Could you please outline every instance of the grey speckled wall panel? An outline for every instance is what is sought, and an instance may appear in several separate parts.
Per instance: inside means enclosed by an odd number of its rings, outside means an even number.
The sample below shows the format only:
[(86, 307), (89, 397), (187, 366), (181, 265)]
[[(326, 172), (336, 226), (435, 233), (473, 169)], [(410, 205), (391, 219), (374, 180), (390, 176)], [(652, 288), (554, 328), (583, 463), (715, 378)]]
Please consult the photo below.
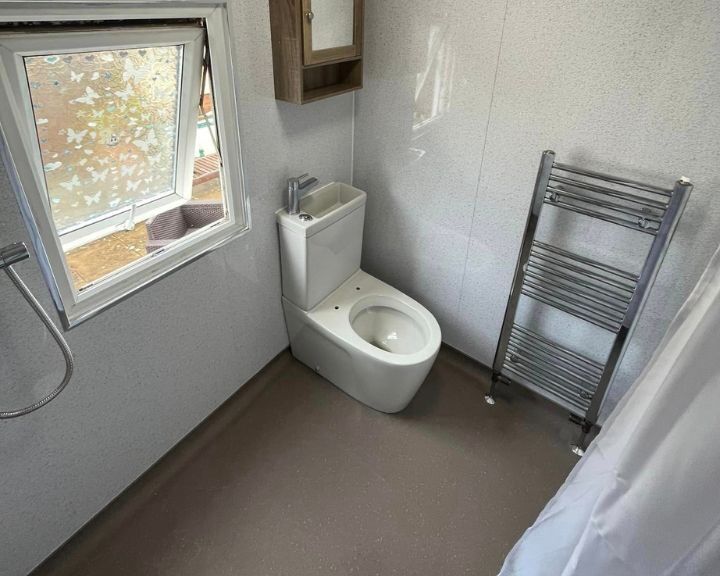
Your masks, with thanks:
[[(695, 191), (605, 409), (613, 406), (648, 360), (668, 324), (688, 294), (720, 240), (720, 110), (720, 4), (701, 0), (648, 2), (491, 0), (387, 2), (367, 0), (365, 89), (357, 95), (355, 136), (354, 183), (369, 194), (363, 265), (367, 271), (390, 281), (428, 306), (440, 320), (445, 341), (486, 364), (492, 363), (541, 150), (555, 148), (560, 160), (667, 185), (682, 174), (695, 181)], [(642, 235), (555, 214), (544, 224), (545, 237), (629, 267), (646, 245)], [(600, 357), (609, 338), (592, 327), (583, 329), (563, 315), (528, 307), (522, 313), (533, 322), (552, 326), (563, 338)]]
[[(233, 2), (232, 28), (240, 90), (241, 129), (247, 188), (250, 196), (253, 228), (248, 235), (205, 257), (68, 333), (77, 361), (77, 372), (67, 390), (48, 407), (20, 420), (0, 423), (0, 575), (23, 575), (55, 549), (287, 345), (280, 298), (280, 275), (274, 211), (284, 203), (283, 184), (288, 174), (309, 171), (323, 180), (350, 180), (352, 133), (352, 95), (300, 107), (274, 101), (268, 2)], [(0, 405), (10, 407), (23, 404), (47, 391), (61, 376), (62, 360), (53, 342), (2, 274), (0, 281)], [(0, 176), (0, 245), (28, 238), (4, 172)], [(51, 307), (49, 294), (33, 259), (17, 268), (46, 307)]]

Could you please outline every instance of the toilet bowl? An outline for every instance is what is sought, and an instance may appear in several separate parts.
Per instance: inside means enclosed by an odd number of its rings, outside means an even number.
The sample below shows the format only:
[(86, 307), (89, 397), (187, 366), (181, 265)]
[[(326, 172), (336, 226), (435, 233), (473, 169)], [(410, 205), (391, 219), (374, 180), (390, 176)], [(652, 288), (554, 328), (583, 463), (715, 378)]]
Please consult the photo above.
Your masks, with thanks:
[(300, 214), (289, 214), (285, 208), (277, 211), (282, 270), (283, 306), (292, 353), (299, 360), (323, 376), (352, 397), (377, 410), (389, 413), (398, 412), (407, 406), (423, 383), (438, 353), (441, 341), (440, 328), (433, 315), (418, 302), (360, 269), (366, 198), (366, 192), (345, 184), (331, 183), (308, 194), (300, 202)]
[(439, 351), (441, 336), (439, 325), (430, 312), (417, 302), (396, 289), (362, 271), (358, 271), (312, 310), (306, 312), (283, 297), (283, 303), (293, 355), (357, 400), (379, 411), (390, 413), (401, 411), (409, 404), (428, 374)]

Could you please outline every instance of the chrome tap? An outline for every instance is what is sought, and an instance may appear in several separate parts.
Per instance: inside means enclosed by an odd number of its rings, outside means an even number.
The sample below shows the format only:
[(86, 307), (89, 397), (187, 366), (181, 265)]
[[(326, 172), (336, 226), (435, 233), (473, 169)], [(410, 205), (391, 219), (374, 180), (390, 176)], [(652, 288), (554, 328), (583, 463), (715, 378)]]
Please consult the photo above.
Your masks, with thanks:
[(303, 178), (309, 177), (307, 173), (297, 177), (289, 178), (287, 184), (288, 201), (287, 210), (289, 215), (299, 214), (301, 191), (313, 187), (318, 183), (318, 179), (313, 177), (302, 182)]

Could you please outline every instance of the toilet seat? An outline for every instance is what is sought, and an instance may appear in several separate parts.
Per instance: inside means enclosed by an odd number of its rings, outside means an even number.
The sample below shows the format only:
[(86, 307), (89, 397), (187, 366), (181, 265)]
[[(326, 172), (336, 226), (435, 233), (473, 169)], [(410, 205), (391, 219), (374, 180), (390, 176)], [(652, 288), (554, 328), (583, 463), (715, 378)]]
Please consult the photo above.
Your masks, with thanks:
[[(432, 314), (420, 304), (395, 288), (359, 269), (355, 274), (307, 314), (309, 318), (338, 339), (364, 354), (398, 366), (417, 364), (436, 354), (441, 340), (440, 327)], [(362, 317), (372, 312), (384, 316), (385, 326), (388, 330), (393, 330), (409, 345), (412, 338), (423, 339), (412, 350), (402, 349), (384, 349), (371, 342), (367, 335), (361, 334), (363, 326), (357, 326), (362, 321)], [(412, 334), (413, 327), (418, 333)], [(381, 328), (377, 324), (373, 328)]]

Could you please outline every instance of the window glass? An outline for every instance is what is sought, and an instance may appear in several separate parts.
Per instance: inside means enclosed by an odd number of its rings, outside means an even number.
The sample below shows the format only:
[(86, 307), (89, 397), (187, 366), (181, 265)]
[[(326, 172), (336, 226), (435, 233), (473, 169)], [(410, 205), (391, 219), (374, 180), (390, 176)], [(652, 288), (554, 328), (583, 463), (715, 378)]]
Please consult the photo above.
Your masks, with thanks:
[(215, 121), (216, 117), (210, 77), (206, 76), (201, 106), (197, 113), (197, 129), (191, 200), (182, 206), (170, 210), (146, 221), (137, 223), (133, 229), (119, 231), (66, 252), (66, 261), (76, 289), (82, 289), (106, 276), (135, 262), (153, 252), (168, 246), (173, 240), (191, 235), (206, 226), (227, 218), (221, 174), (220, 158), (217, 146), (218, 136)]
[(182, 51), (182, 46), (146, 48), (24, 57), (52, 215), (60, 235), (114, 211), (164, 195), (174, 193)]
[[(24, 57), (44, 172), (53, 218), (61, 238), (69, 231), (79, 231), (119, 213), (162, 197), (175, 194), (179, 108), (178, 102), (182, 70), (182, 46), (160, 47)], [(205, 74), (201, 100), (198, 104), (192, 189), (191, 200), (143, 221), (132, 220), (132, 213), (127, 214), (128, 222), (119, 230), (114, 227), (86, 241), (68, 242), (65, 256), (74, 287), (79, 290), (204, 227), (225, 218), (217, 129), (210, 76)]]

